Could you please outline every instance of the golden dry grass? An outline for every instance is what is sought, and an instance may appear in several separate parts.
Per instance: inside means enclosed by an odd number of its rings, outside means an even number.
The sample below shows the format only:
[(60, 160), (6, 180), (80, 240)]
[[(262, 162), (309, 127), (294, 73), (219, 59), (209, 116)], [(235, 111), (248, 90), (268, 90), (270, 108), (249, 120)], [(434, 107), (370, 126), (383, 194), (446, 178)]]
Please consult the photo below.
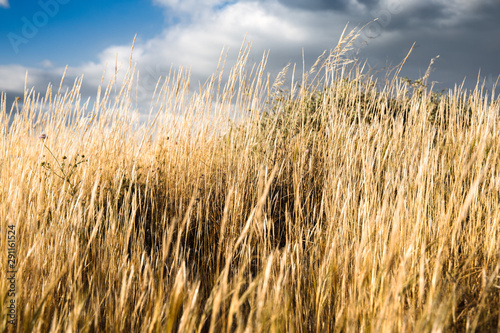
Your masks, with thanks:
[[(2, 96), (0, 151), (0, 211), (1, 239), (0, 304), (9, 301), (7, 276), (7, 226), (15, 226), (17, 267), (16, 282), (17, 327), (7, 324), (7, 307), (1, 307), (1, 331), (220, 332), (387, 332), (494, 331), (500, 329), (500, 135), (500, 104), (494, 95), (486, 95), (479, 87), (471, 93), (458, 88), (439, 96), (417, 84), (410, 85), (399, 79), (397, 70), (382, 88), (345, 56), (357, 34), (353, 31), (293, 85), (294, 93), (282, 92), (286, 69), (273, 85), (265, 75), (265, 59), (247, 72), (248, 48), (244, 48), (224, 87), (217, 72), (197, 94), (189, 95), (189, 75), (181, 71), (171, 74), (157, 90), (151, 118), (138, 129), (127, 119), (134, 94), (135, 72), (130, 68), (122, 85), (112, 81), (101, 95), (89, 118), (83, 111), (77, 80), (72, 91), (41, 95), (27, 91), (21, 108), (9, 127), (9, 111)], [(44, 140), (37, 138), (43, 132), (49, 137)]]

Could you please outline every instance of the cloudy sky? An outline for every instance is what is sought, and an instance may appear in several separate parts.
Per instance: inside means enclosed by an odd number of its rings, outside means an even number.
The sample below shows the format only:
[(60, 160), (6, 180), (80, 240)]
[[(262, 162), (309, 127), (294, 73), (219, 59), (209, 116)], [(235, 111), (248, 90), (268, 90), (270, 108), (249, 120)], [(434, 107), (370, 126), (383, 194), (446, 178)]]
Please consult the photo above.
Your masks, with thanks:
[(438, 56), (430, 80), (438, 82), (439, 89), (450, 87), (466, 78), (466, 87), (474, 87), (480, 70), (487, 89), (491, 88), (500, 73), (500, 1), (496, 0), (207, 0), (107, 0), (0, 0), (0, 91), (7, 93), (8, 101), (22, 95), (26, 71), (28, 72), (28, 85), (43, 93), (49, 82), (58, 85), (66, 64), (68, 82), (80, 75), (84, 75), (83, 95), (94, 96), (105, 68), (114, 68), (116, 57), (126, 70), (134, 35), (138, 34), (133, 55), (145, 87), (151, 87), (158, 77), (166, 75), (172, 66), (190, 68), (193, 79), (203, 81), (215, 70), (222, 48), (228, 50), (228, 65), (233, 64), (244, 38), (252, 43), (251, 62), (259, 62), (264, 51), (269, 50), (268, 72), (276, 73), (290, 62), (302, 65), (302, 52), (309, 66), (322, 52), (335, 46), (346, 24), (352, 28), (370, 23), (361, 34), (357, 44), (359, 59), (368, 59), (369, 66), (381, 70), (387, 65), (396, 65), (403, 59), (414, 42), (415, 48), (401, 75), (416, 79), (424, 74), (432, 58)]

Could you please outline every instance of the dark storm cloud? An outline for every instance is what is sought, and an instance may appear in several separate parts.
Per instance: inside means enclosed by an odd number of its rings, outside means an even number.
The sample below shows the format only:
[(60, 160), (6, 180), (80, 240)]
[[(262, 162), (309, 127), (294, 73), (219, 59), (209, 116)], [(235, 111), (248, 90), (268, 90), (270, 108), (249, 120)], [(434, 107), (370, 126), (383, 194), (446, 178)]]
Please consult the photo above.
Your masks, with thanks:
[(423, 30), (433, 27), (439, 26), (442, 19), (447, 17), (445, 5), (438, 3), (432, 3), (430, 4), (420, 4), (410, 9), (393, 16), (393, 19), (387, 27), (388, 30), (398, 30), (412, 28), (412, 29)]
[(358, 56), (366, 58), (373, 67), (380, 69), (388, 64), (397, 65), (405, 56), (414, 42), (416, 46), (401, 73), (415, 79), (423, 76), (432, 58), (440, 56), (434, 63), (430, 81), (437, 81), (440, 88), (452, 87), (456, 83), (460, 83), (466, 78), (466, 87), (474, 87), (479, 73), (487, 88), (491, 89), (500, 73), (500, 20), (500, 1), (477, 0), (479, 1), (437, 0), (408, 1), (380, 0), (321, 1), (306, 2), (302, 1), (300, 6), (293, 0), (280, 0), (281, 4), (297, 9), (342, 11), (352, 25), (362, 26), (373, 20), (379, 19), (369, 24), (362, 33), (357, 45), (360, 49)]
[(415, 79), (424, 75), (426, 69), (431, 59), (439, 55), (433, 66), (434, 70), (429, 80), (438, 82), (437, 88), (449, 88), (467, 78), (465, 86), (471, 89), (475, 86), (479, 71), (487, 89), (491, 89), (500, 73), (500, 24), (497, 19), (500, 15), (500, 2), (485, 2), (481, 5), (476, 2), (465, 3), (455, 2), (450, 5), (444, 2), (434, 2), (429, 4), (418, 3), (395, 14), (389, 13), (378, 22), (374, 22), (365, 34), (366, 44), (361, 53), (375, 67), (383, 66), (387, 63), (396, 64), (403, 59), (410, 47), (415, 41), (415, 47), (409, 59), (401, 73)]

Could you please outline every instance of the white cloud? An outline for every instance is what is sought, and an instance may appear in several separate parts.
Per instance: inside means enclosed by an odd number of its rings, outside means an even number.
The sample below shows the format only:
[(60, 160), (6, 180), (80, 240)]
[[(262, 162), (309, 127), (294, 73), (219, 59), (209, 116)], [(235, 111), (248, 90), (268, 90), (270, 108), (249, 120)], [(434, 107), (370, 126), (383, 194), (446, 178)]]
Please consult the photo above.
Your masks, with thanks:
[(0, 7), (10, 8), (9, 7), (9, 5), (8, 0), (0, 0)]
[(40, 64), (43, 66), (41, 67), (48, 68), (54, 68), (54, 65), (50, 60), (47, 59), (43, 60)]
[(201, 9), (205, 10), (213, 8), (215, 6), (220, 6), (230, 2), (229, 1), (223, 0), (206, 0), (201, 2), (197, 0), (153, 0), (153, 2), (159, 5), (167, 7), (174, 10), (179, 10), (191, 13), (199, 11)]
[[(241, 2), (230, 5), (219, 11), (211, 11), (205, 14), (202, 19), (167, 30), (161, 35), (138, 47), (141, 56), (135, 55), (141, 66), (159, 67), (170, 68), (170, 64), (191, 68), (194, 77), (203, 80), (216, 69), (218, 59), (223, 48), (229, 49), (228, 65), (234, 62), (238, 51), (245, 37), (247, 41), (252, 42), (254, 59), (258, 62), (264, 50), (270, 50), (270, 67), (274, 64), (281, 68), (273, 68), (279, 70), (290, 60), (301, 61), (301, 49), (306, 47), (306, 52), (314, 52), (318, 53), (335, 45), (347, 19), (335, 13), (312, 13), (291, 9), (272, 2), (265, 3), (259, 2)], [(273, 62), (273, 53), (278, 53), (281, 57)]]
[(0, 66), (0, 77), (2, 78), (0, 81), (0, 91), (23, 92), (25, 83), (26, 73), (28, 72), (27, 88), (34, 85), (38, 77), (42, 74), (42, 70), (32, 69), (27, 69), (26, 67), (19, 65), (9, 65), (5, 66)]
[[(200, 7), (199, 1), (155, 0), (157, 3), (184, 11), (192, 7), (200, 8), (197, 13), (191, 12), (197, 18), (188, 20), (167, 29), (154, 38), (135, 44), (132, 61), (137, 62), (142, 88), (152, 93), (157, 80), (160, 76), (165, 77), (171, 68), (176, 69), (180, 67), (191, 70), (191, 86), (196, 90), (199, 81), (202, 83), (215, 71), (222, 49), (228, 50), (226, 70), (235, 63), (240, 48), (246, 36), (246, 41), (252, 43), (252, 50), (249, 64), (258, 63), (261, 59), (264, 51), (270, 50), (267, 72), (277, 73), (289, 62), (295, 62), (302, 68), (302, 49), (315, 60), (324, 50), (334, 47), (347, 21), (340, 13), (326, 12), (311, 12), (289, 8), (272, 1), (265, 2), (245, 1), (231, 4), (218, 0), (209, 1)], [(69, 84), (77, 76), (84, 75), (84, 91), (94, 97), (101, 80), (106, 67), (105, 85), (112, 76), (116, 59), (120, 70), (119, 83), (129, 66), (131, 44), (108, 47), (100, 53), (98, 62), (89, 62), (82, 65), (68, 68), (65, 81)], [(28, 86), (35, 85), (37, 89), (43, 91), (46, 87), (48, 78), (57, 87), (64, 68), (53, 67), (49, 60), (42, 62), (43, 69), (29, 69)], [(21, 66), (0, 67), (0, 77), (10, 78), (0, 80), (0, 91), (22, 91), (24, 87), (24, 76), (26, 69)], [(226, 4), (216, 10), (212, 6)]]

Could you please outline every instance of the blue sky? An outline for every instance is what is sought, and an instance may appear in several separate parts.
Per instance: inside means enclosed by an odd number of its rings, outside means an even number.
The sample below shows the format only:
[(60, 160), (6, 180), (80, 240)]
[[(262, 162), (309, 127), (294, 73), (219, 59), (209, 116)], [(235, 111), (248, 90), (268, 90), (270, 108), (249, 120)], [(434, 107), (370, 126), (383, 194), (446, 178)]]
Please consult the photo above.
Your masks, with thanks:
[(137, 39), (134, 50), (134, 59), (141, 74), (143, 91), (152, 91), (157, 78), (166, 75), (172, 67), (182, 66), (191, 70), (193, 82), (204, 81), (215, 70), (222, 48), (228, 50), (228, 65), (233, 64), (244, 38), (253, 43), (250, 63), (259, 61), (264, 51), (270, 50), (267, 70), (274, 75), (290, 62), (302, 67), (302, 55), (304, 50), (306, 65), (311, 65), (322, 52), (335, 46), (346, 23), (352, 28), (370, 23), (358, 40), (358, 58), (368, 60), (368, 65), (375, 69), (382, 69), (388, 64), (396, 65), (403, 59), (413, 43), (417, 45), (401, 73), (415, 80), (424, 74), (432, 58), (438, 56), (430, 80), (435, 81), (440, 89), (459, 84), (467, 77), (466, 87), (474, 87), (479, 70), (487, 88), (492, 88), (500, 72), (500, 0), (216, 0), (126, 0), (122, 1), (72, 0), (0, 0), (0, 91), (7, 93), (8, 103), (23, 93), (25, 76), (28, 71), (28, 87), (44, 92), (49, 82), (58, 84), (65, 66), (68, 65), (67, 79), (70, 83), (76, 76), (84, 75), (83, 94), (94, 97), (106, 66), (114, 66), (115, 58), (124, 67), (128, 66), (131, 44), (136, 33)]
[[(97, 55), (108, 46), (112, 45), (129, 43), (137, 33), (139, 39), (145, 39), (152, 38), (167, 26), (163, 10), (148, 0), (132, 0), (110, 1), (91, 0), (81, 1), (53, 1), (11, 0), (8, 8), (0, 8), (0, 50), (0, 64), (21, 64), (27, 66), (40, 66), (44, 60), (50, 60), (55, 66), (76, 65), (91, 60), (97, 60)], [(23, 27), (28, 25), (24, 19), (33, 24), (38, 31), (30, 38), (26, 38), (27, 42), (13, 47), (11, 39), (17, 40), (13, 35), (10, 39), (8, 34), (12, 32), (23, 39)], [(47, 23), (39, 27), (35, 24), (44, 22), (44, 14), (47, 18)]]

